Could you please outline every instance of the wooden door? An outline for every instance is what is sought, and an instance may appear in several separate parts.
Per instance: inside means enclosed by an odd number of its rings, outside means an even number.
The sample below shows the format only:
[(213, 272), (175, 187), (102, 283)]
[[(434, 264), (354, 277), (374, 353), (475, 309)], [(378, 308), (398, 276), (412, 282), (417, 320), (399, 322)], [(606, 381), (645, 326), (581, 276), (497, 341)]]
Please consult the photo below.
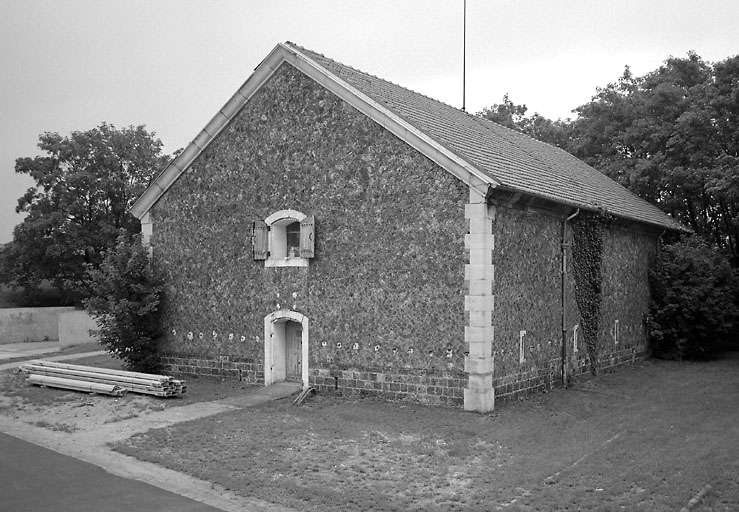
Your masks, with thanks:
[(296, 322), (288, 321), (285, 327), (285, 351), (286, 381), (302, 382), (302, 325)]

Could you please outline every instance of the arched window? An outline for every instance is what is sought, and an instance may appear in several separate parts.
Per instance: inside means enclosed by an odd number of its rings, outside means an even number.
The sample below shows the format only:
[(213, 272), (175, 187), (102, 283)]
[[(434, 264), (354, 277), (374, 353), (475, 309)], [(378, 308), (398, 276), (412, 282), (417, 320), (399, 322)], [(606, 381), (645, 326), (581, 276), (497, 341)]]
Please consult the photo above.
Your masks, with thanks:
[(314, 246), (315, 221), (314, 216), (308, 216), (296, 210), (281, 210), (272, 214), (264, 220), (255, 221), (253, 231), (253, 252), (255, 260), (265, 260), (265, 267), (296, 266), (307, 266), (310, 258), (314, 257)]

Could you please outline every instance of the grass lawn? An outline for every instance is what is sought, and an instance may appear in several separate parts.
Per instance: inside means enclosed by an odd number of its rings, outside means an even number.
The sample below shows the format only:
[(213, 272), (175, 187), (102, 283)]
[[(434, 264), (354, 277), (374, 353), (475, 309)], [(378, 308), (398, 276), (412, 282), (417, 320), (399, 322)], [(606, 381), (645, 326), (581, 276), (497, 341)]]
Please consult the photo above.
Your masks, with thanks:
[(703, 489), (705, 495), (695, 510), (739, 510), (739, 351), (722, 359), (703, 363), (650, 361), (560, 390), (500, 406), (492, 414), (482, 415), (458, 410), (318, 395), (299, 408), (285, 400), (147, 432), (116, 445), (115, 450), (217, 483), (233, 491), (305, 511), (476, 510), (679, 510)]

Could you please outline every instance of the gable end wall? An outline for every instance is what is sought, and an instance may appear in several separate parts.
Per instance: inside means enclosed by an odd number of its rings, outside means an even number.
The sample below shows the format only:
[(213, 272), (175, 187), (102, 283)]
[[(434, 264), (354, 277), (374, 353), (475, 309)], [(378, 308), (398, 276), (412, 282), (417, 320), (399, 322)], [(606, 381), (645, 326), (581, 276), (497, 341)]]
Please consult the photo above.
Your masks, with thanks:
[[(289, 65), (284, 64), (151, 210), (154, 263), (166, 274), (165, 322), (167, 331), (165, 364), (176, 370), (234, 376), (260, 383), (264, 370), (263, 318), (278, 309), (298, 311), (310, 319), (310, 381), (324, 391), (332, 388), (435, 403), (461, 404), (466, 378), (464, 371), (464, 280), (467, 185)], [(251, 223), (284, 208), (315, 216), (315, 256), (307, 268), (268, 268), (252, 258)]]

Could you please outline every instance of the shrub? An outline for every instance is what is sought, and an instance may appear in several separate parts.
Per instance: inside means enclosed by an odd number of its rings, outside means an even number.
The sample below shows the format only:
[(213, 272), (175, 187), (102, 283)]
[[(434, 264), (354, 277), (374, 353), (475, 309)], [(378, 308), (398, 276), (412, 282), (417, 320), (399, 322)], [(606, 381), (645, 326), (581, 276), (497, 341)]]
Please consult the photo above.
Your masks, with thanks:
[(90, 293), (90, 297), (84, 301), (86, 310), (94, 317), (99, 328), (100, 341), (114, 356), (123, 360), (127, 368), (134, 371), (149, 372), (157, 370), (159, 363), (158, 345), (161, 336), (159, 312), (160, 300), (163, 288), (162, 280), (154, 272), (150, 266), (147, 251), (140, 243), (140, 237), (129, 238), (125, 235), (119, 235), (115, 248), (106, 252), (99, 268), (89, 267), (87, 271), (87, 282)]
[(738, 285), (736, 275), (726, 259), (717, 251), (709, 247), (698, 236), (692, 236), (663, 247), (654, 270), (650, 274), (652, 297), (650, 309), (649, 334), (654, 355), (663, 358), (694, 358), (714, 349), (727, 339), (739, 317), (739, 310), (736, 304)]

